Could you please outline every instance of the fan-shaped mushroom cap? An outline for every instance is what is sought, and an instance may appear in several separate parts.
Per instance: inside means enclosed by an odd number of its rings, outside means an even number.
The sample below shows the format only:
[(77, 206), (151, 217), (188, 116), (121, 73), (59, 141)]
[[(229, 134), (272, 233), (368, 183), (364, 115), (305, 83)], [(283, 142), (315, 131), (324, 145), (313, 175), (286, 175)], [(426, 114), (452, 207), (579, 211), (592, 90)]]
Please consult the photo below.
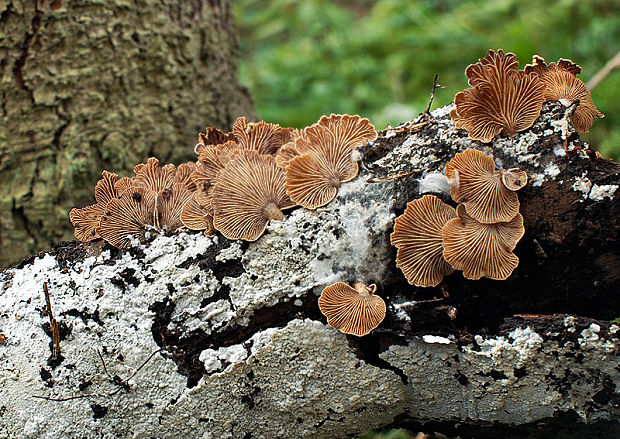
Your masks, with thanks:
[(284, 187), (285, 179), (283, 170), (277, 167), (273, 156), (262, 155), (252, 150), (241, 150), (236, 153), (228, 165), (220, 171), (214, 187), (212, 205), (214, 209), (214, 224), (216, 229), (229, 239), (239, 239), (253, 241), (259, 238), (263, 233), (268, 222), (273, 219), (279, 220), (283, 219), (282, 209), (292, 208), (294, 204), (287, 195)]
[(451, 111), (451, 116), (457, 128), (463, 128), (467, 130), (471, 139), (489, 142), (501, 132), (511, 135), (529, 128), (540, 114), (544, 100), (543, 93), (545, 86), (536, 74), (528, 74), (523, 71), (516, 71), (518, 63), (513, 53), (505, 54), (500, 49), (496, 54), (493, 50), (489, 50), (486, 56), (477, 63), (469, 66), (466, 70), (470, 85), (474, 87), (458, 93), (455, 97), (455, 109)]
[(104, 170), (102, 173), (102, 179), (98, 181), (95, 187), (95, 196), (96, 204), (79, 209), (74, 208), (69, 212), (70, 219), (75, 228), (74, 233), (77, 239), (83, 242), (91, 241), (100, 237), (96, 231), (100, 218), (104, 211), (108, 202), (117, 197), (117, 192), (115, 188), (117, 174), (112, 173)]
[(129, 247), (131, 240), (129, 236), (136, 236), (143, 240), (145, 227), (155, 225), (156, 193), (145, 187), (134, 187), (127, 190), (117, 198), (111, 200), (107, 205), (105, 211), (100, 220), (100, 224), (97, 228), (97, 232), (104, 240), (118, 248), (123, 249)]
[(476, 280), (484, 276), (496, 280), (503, 280), (510, 276), (513, 270), (518, 266), (519, 258), (512, 252), (524, 233), (523, 217), (518, 213), (510, 222), (501, 222), (493, 224), (484, 224), (477, 221), (468, 214), (463, 205), (459, 205), (457, 209), (458, 217), (447, 222), (443, 229), (444, 258), (452, 267), (463, 271), (464, 277)]
[(245, 117), (240, 117), (235, 122), (233, 126), (233, 133), (240, 147), (246, 149), (258, 151), (261, 154), (271, 155), (276, 153), (281, 146), (290, 141), (294, 130), (290, 128), (284, 128), (277, 124), (273, 124), (260, 121), (256, 123), (249, 123)]
[(512, 191), (516, 191), (521, 189), (527, 184), (528, 178), (526, 171), (521, 170), (518, 168), (512, 168), (510, 169), (501, 171), (501, 175), (502, 181), (506, 188)]
[(362, 283), (355, 283), (355, 289), (342, 282), (338, 282), (325, 288), (322, 292), (318, 302), (320, 310), (326, 317), (329, 325), (346, 334), (361, 336), (367, 335), (381, 323), (385, 317), (386, 311), (386, 305), (382, 298), (374, 294), (377, 287), (373, 284), (368, 287)]
[(194, 192), (197, 188), (195, 184), (191, 178), (191, 175), (196, 171), (197, 167), (196, 163), (189, 162), (180, 165), (177, 169), (174, 179), (175, 183), (180, 183), (187, 189)]
[(351, 159), (352, 152), (358, 147), (367, 143), (376, 138), (377, 134), (369, 120), (359, 116), (341, 115), (332, 114), (330, 117), (323, 116), (318, 123), (306, 128), (302, 136), (295, 141), (295, 149), (300, 155), (292, 158), (286, 168), (286, 186), (287, 192), (293, 201), (307, 208), (313, 209), (326, 204), (334, 198), (341, 183), (352, 179), (358, 174), (358, 164)]
[(538, 74), (546, 87), (544, 93), (545, 100), (558, 100), (567, 106), (579, 99), (579, 104), (577, 108), (570, 118), (573, 127), (579, 132), (583, 133), (588, 132), (593, 123), (595, 118), (603, 118), (605, 115), (598, 111), (592, 100), (590, 91), (586, 87), (584, 83), (575, 76), (581, 72), (581, 68), (570, 60), (560, 59), (557, 64), (553, 62), (547, 65), (542, 57), (534, 55), (532, 63), (525, 67), (526, 72), (532, 72)]
[(493, 158), (480, 151), (468, 148), (465, 152), (456, 154), (454, 158), (446, 165), (446, 176), (451, 183), (451, 195), (455, 202), (464, 204), (469, 215), (483, 223), (492, 223), (509, 221), (517, 215), (519, 210), (519, 202), (516, 193), (506, 187), (502, 181), (502, 171), (495, 171), (495, 164)]
[(443, 259), (442, 230), (447, 222), (456, 217), (456, 210), (433, 195), (426, 195), (419, 199), (409, 202), (405, 211), (395, 222), (394, 231), (391, 235), (391, 243), (398, 248), (396, 264), (402, 271), (410, 284), (423, 287), (436, 286), (440, 283), (444, 276), (453, 272), (453, 268)]
[(293, 140), (283, 145), (278, 151), (275, 156), (277, 165), (284, 170), (286, 167), (293, 158), (300, 155), (295, 146), (296, 142)]
[(173, 184), (176, 171), (175, 166), (171, 164), (166, 165), (160, 168), (159, 165), (159, 160), (155, 158), (149, 158), (146, 164), (139, 164), (134, 167), (134, 172), (137, 176), (132, 179), (132, 184), (146, 187), (155, 192), (160, 192), (172, 186)]
[(215, 229), (213, 225), (213, 217), (201, 202), (200, 198), (201, 194), (198, 192), (194, 192), (189, 200), (183, 205), (180, 217), (183, 224), (191, 230), (204, 230), (205, 235), (212, 236), (215, 234)]
[(199, 142), (194, 149), (195, 153), (199, 154), (201, 150), (208, 146), (222, 144), (227, 142), (236, 140), (233, 133), (226, 133), (219, 129), (214, 127), (207, 127), (204, 133), (199, 133)]

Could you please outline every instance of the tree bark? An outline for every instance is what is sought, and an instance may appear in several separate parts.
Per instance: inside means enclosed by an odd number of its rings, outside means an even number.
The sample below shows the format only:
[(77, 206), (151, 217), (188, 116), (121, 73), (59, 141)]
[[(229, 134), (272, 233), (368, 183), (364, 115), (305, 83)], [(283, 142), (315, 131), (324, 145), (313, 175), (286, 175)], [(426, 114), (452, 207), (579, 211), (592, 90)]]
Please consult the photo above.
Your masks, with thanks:
[(155, 2), (125, 1), (19, 1), (0, 1), (0, 183), (0, 266), (5, 266), (63, 239), (73, 239), (67, 211), (92, 203), (94, 183), (101, 177), (101, 169), (107, 169), (125, 176), (137, 164), (152, 156), (175, 164), (195, 158), (191, 148), (206, 124), (228, 129), (238, 115), (253, 115), (253, 106), (247, 91), (239, 85), (237, 75), (238, 48), (229, 0), (167, 0)]
[[(620, 430), (620, 364), (618, 360), (620, 328), (609, 321), (620, 316), (618, 259), (620, 165), (596, 156), (568, 126), (563, 107), (549, 102), (532, 128), (512, 138), (498, 137), (491, 145), (472, 141), (452, 124), (447, 106), (422, 119), (422, 125), (409, 124), (382, 132), (377, 141), (361, 149), (361, 175), (341, 187), (336, 199), (320, 210), (294, 209), (282, 222), (273, 222), (265, 235), (252, 244), (194, 234), (155, 237), (123, 253), (100, 243), (62, 245), (0, 274), (0, 437), (128, 437), (207, 438), (293, 437), (324, 438), (352, 437), (383, 426), (406, 427), (470, 437), (614, 437)], [(449, 275), (436, 289), (410, 286), (395, 264), (395, 250), (388, 241), (396, 215), (401, 215), (407, 202), (431, 192), (451, 202), (445, 185), (435, 184), (447, 161), (470, 146), (489, 153), (506, 168), (519, 167), (527, 171), (531, 182), (518, 193), (527, 231), (514, 251), (521, 261), (507, 281), (465, 280), (459, 271)], [(376, 283), (387, 304), (387, 317), (375, 331), (364, 337), (345, 336), (327, 325), (316, 304), (322, 288), (336, 281), (351, 282)], [(41, 283), (49, 284), (52, 308), (59, 327), (60, 355), (54, 357)]]

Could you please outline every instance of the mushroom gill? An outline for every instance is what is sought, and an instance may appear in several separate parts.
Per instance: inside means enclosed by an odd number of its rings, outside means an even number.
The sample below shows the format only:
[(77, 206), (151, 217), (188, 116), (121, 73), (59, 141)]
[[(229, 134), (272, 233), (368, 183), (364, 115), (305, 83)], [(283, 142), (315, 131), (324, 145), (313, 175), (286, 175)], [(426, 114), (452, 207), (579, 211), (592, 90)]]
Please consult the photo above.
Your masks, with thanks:
[(322, 292), (318, 302), (320, 310), (326, 317), (328, 324), (346, 334), (350, 334), (360, 337), (368, 334), (382, 322), (386, 314), (386, 305), (382, 298), (376, 295), (376, 285), (367, 286), (359, 281), (352, 287), (340, 281), (325, 288)]
[(235, 122), (232, 130), (237, 142), (242, 149), (254, 150), (265, 155), (275, 155), (281, 146), (290, 141), (292, 136), (296, 130), (289, 128), (284, 128), (277, 124), (273, 124), (262, 121), (254, 123), (248, 122), (245, 117), (239, 117)]
[(115, 187), (117, 174), (112, 173), (104, 170), (102, 173), (102, 179), (98, 181), (95, 187), (95, 204), (78, 209), (74, 207), (69, 214), (70, 220), (75, 227), (74, 232), (75, 237), (80, 241), (85, 242), (100, 238), (96, 230), (99, 224), (100, 218), (104, 212), (108, 202), (117, 197), (118, 193)]
[(130, 246), (132, 236), (136, 237), (142, 241), (146, 227), (155, 225), (156, 197), (156, 193), (148, 188), (144, 187), (134, 187), (127, 190), (117, 198), (112, 199), (107, 205), (105, 211), (101, 217), (97, 232), (105, 241), (118, 248), (125, 249)]
[(469, 66), (466, 70), (469, 82), (472, 87), (456, 94), (454, 99), (455, 107), (450, 114), (457, 128), (463, 128), (467, 130), (470, 138), (484, 142), (490, 142), (497, 135), (502, 132), (509, 135), (513, 135), (530, 127), (539, 115), (544, 101), (543, 92), (546, 87), (536, 74), (529, 74), (523, 71), (517, 71), (518, 63), (514, 54), (510, 53), (506, 54), (500, 49), (496, 52), (489, 50), (486, 56), (477, 63)]
[(444, 203), (434, 195), (426, 195), (419, 199), (408, 202), (405, 212), (395, 220), (394, 230), (391, 236), (391, 243), (398, 248), (396, 264), (402, 271), (410, 284), (423, 287), (436, 286), (440, 283), (445, 275), (452, 273), (454, 269), (447, 263), (443, 256), (443, 246), (442, 229), (448, 221), (456, 217), (455, 209)]
[(452, 267), (463, 271), (464, 277), (475, 280), (485, 277), (497, 280), (503, 280), (510, 276), (520, 260), (512, 252), (524, 233), (523, 217), (519, 214), (509, 221), (492, 224), (484, 224), (477, 221), (468, 214), (462, 204), (457, 207), (457, 217), (447, 222), (442, 231), (444, 251), (443, 256)]
[(579, 99), (579, 103), (575, 111), (570, 117), (571, 123), (577, 132), (587, 133), (594, 122), (594, 118), (604, 118), (604, 114), (598, 111), (592, 100), (591, 94), (584, 83), (575, 76), (581, 72), (581, 67), (569, 60), (561, 59), (557, 63), (553, 62), (547, 65), (544, 58), (534, 54), (532, 64), (526, 65), (525, 70), (528, 74), (532, 72), (538, 74), (545, 85), (544, 96), (546, 101), (555, 100), (559, 101), (567, 107)]
[[(519, 213), (519, 201), (516, 193), (505, 185), (502, 179), (503, 170), (496, 171), (493, 158), (480, 151), (471, 148), (462, 153), (458, 153), (446, 166), (446, 176), (451, 183), (451, 194), (454, 201), (458, 203), (463, 203), (469, 215), (483, 223), (492, 223), (509, 221)], [(509, 170), (511, 175), (522, 175), (519, 170)], [(528, 179), (518, 181), (524, 184)], [(515, 188), (517, 178), (513, 182)]]
[(295, 205), (286, 194), (285, 187), (285, 176), (283, 170), (277, 166), (274, 157), (269, 155), (261, 155), (257, 151), (244, 149), (236, 152), (227, 166), (219, 172), (213, 191), (214, 226), (228, 239), (238, 239), (253, 241), (261, 236), (270, 220), (282, 220), (284, 216), (281, 210), (290, 208)]

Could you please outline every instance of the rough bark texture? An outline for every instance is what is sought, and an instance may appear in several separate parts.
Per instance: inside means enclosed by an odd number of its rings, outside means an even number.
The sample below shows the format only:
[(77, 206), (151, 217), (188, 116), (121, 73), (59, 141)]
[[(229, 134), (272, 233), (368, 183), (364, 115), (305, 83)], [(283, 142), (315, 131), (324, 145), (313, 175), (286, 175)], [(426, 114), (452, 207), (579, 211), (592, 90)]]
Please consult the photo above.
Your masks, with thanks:
[(71, 207), (80, 207), (92, 203), (92, 189), (104, 168), (126, 176), (134, 165), (152, 156), (177, 164), (193, 158), (192, 147), (199, 131), (207, 125), (228, 128), (238, 115), (253, 115), (252, 101), (237, 80), (237, 44), (229, 0), (98, 1), (35, 0), (31, 1), (0, 1), (0, 266), (5, 266), (62, 239), (71, 239), (71, 228), (67, 213)]
[[(375, 143), (362, 148), (362, 171), (354, 181), (343, 184), (335, 201), (314, 211), (297, 208), (283, 221), (271, 223), (265, 236), (250, 244), (192, 234), (152, 237), (149, 242), (122, 253), (100, 243), (59, 245), (51, 253), (29, 258), (17, 267), (0, 273), (0, 400), (0, 437), (165, 437), (169, 438), (354, 437), (370, 429), (388, 425), (435, 430), (467, 437), (613, 437), (620, 432), (620, 398), (619, 327), (609, 322), (620, 315), (618, 259), (620, 166), (597, 156), (565, 125), (564, 109), (558, 104), (546, 104), (533, 128), (512, 138), (497, 138), (490, 146), (471, 141), (449, 121), (450, 107), (439, 109), (419, 132), (397, 129), (384, 132)], [(394, 218), (402, 212), (406, 202), (431, 192), (449, 201), (446, 185), (438, 176), (449, 159), (470, 146), (491, 153), (506, 168), (518, 166), (528, 171), (530, 182), (519, 194), (527, 232), (515, 251), (521, 262), (508, 281), (467, 280), (457, 271), (436, 288), (417, 288), (409, 285), (395, 266), (395, 249), (388, 244)], [(357, 280), (376, 283), (389, 308), (386, 320), (369, 337), (346, 336), (327, 326), (317, 307), (317, 297), (327, 284)], [(49, 317), (43, 315), (42, 282), (49, 283), (53, 312), (59, 323), (61, 358), (51, 359)]]

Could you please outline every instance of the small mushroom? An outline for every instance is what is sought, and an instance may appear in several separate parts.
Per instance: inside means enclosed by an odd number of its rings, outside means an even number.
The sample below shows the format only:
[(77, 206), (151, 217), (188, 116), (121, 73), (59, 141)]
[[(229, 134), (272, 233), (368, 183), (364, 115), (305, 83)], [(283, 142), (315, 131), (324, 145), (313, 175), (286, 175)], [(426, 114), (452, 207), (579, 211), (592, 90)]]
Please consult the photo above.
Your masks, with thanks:
[(295, 146), (296, 142), (294, 139), (281, 147), (278, 151), (275, 156), (277, 165), (284, 170), (286, 167), (293, 158), (300, 155)]
[(510, 53), (506, 54), (500, 49), (497, 53), (490, 49), (486, 56), (477, 63), (469, 66), (466, 70), (469, 82), (472, 87), (456, 94), (454, 101), (455, 107), (450, 114), (457, 128), (463, 128), (467, 130), (470, 138), (484, 142), (491, 142), (496, 135), (502, 132), (511, 136), (530, 127), (539, 116), (544, 100), (543, 94), (545, 86), (536, 74), (529, 74), (523, 71), (517, 71), (518, 63), (514, 54)]
[(244, 149), (235, 153), (232, 159), (226, 167), (219, 172), (213, 191), (214, 226), (228, 239), (238, 239), (253, 241), (261, 236), (270, 220), (282, 220), (284, 216), (281, 210), (294, 207), (295, 203), (287, 196), (284, 185), (285, 181), (284, 171), (277, 166), (273, 156), (259, 154), (257, 151)]
[(172, 163), (159, 168), (159, 159), (151, 157), (148, 160), (146, 164), (139, 164), (134, 167), (134, 172), (136, 175), (132, 180), (132, 185), (136, 185), (146, 187), (157, 193), (169, 188), (173, 185), (176, 171), (175, 167)]
[(134, 187), (127, 190), (117, 198), (110, 200), (106, 207), (105, 211), (100, 218), (100, 223), (96, 230), (99, 235), (106, 241), (117, 248), (124, 249), (129, 247), (131, 242), (131, 235), (143, 240), (146, 227), (155, 225), (156, 200), (156, 193), (148, 188), (144, 187)]
[(508, 222), (500, 222), (493, 224), (484, 224), (477, 221), (467, 213), (463, 205), (459, 205), (457, 209), (457, 217), (447, 222), (443, 229), (444, 258), (452, 267), (463, 271), (464, 277), (475, 280), (485, 277), (497, 280), (503, 280), (510, 276), (520, 260), (512, 252), (524, 233), (523, 217), (518, 214)]
[(358, 164), (352, 160), (351, 155), (356, 148), (375, 139), (377, 135), (375, 130), (369, 120), (359, 116), (341, 115), (332, 114), (330, 117), (324, 116), (315, 124), (305, 129), (302, 136), (295, 141), (295, 148), (299, 155), (290, 160), (286, 168), (286, 191), (294, 202), (306, 208), (313, 209), (325, 205), (335, 197), (341, 184), (354, 178), (358, 172)]
[(423, 287), (436, 286), (440, 283), (445, 275), (452, 273), (454, 269), (443, 258), (442, 229), (448, 221), (456, 217), (456, 210), (433, 195), (426, 195), (419, 199), (409, 202), (405, 211), (395, 222), (394, 231), (391, 235), (391, 243), (398, 248), (396, 265), (400, 268), (410, 284)]
[[(189, 200), (183, 205), (180, 218), (184, 226), (192, 230), (204, 230), (205, 236), (213, 236), (215, 233), (215, 229), (213, 225), (213, 216), (207, 210), (205, 201), (201, 201), (201, 192), (194, 192)], [(206, 202), (210, 205), (210, 200)]]
[(527, 184), (528, 178), (526, 171), (521, 170), (518, 168), (512, 168), (507, 170), (501, 170), (501, 175), (502, 181), (506, 188), (512, 191), (517, 191), (524, 187)]
[(84, 207), (79, 209), (75, 208), (70, 211), (69, 216), (71, 221), (75, 228), (74, 234), (78, 240), (85, 242), (100, 238), (96, 230), (99, 224), (100, 217), (104, 213), (107, 203), (118, 196), (115, 186), (118, 175), (104, 170), (102, 173), (102, 179), (98, 181), (95, 187), (95, 196), (96, 204)]
[(208, 146), (222, 144), (227, 142), (236, 140), (233, 133), (226, 133), (219, 129), (214, 127), (207, 127), (204, 133), (199, 133), (199, 143), (195, 146), (194, 150), (196, 154), (199, 154), (201, 150)]
[(290, 141), (293, 134), (293, 129), (289, 128), (284, 128), (277, 124), (273, 124), (262, 121), (255, 123), (249, 123), (245, 117), (240, 117), (235, 122), (233, 126), (233, 133), (239, 146), (243, 149), (255, 150), (261, 154), (270, 155), (276, 154), (279, 148), (286, 143)]
[(557, 63), (553, 62), (547, 65), (544, 59), (538, 55), (534, 55), (532, 63), (525, 67), (525, 71), (529, 73), (537, 73), (545, 85), (544, 96), (545, 100), (559, 100), (564, 106), (569, 106), (578, 99), (579, 103), (575, 111), (570, 117), (571, 122), (574, 128), (579, 132), (584, 133), (588, 132), (593, 123), (595, 118), (604, 118), (604, 114), (598, 111), (592, 100), (591, 94), (584, 83), (575, 76), (581, 72), (581, 67), (569, 60), (561, 59)]
[(356, 282), (353, 288), (341, 281), (324, 288), (318, 301), (320, 311), (326, 316), (328, 324), (346, 334), (350, 334), (360, 337), (368, 334), (382, 322), (386, 314), (386, 305), (382, 298), (376, 295), (376, 285), (367, 286), (360, 282)]
[[(502, 170), (496, 171), (493, 158), (480, 151), (471, 148), (462, 153), (458, 153), (446, 166), (446, 176), (451, 184), (451, 194), (454, 201), (458, 203), (463, 203), (469, 215), (483, 223), (492, 223), (509, 221), (519, 213), (519, 201), (516, 193), (502, 182)], [(511, 174), (505, 178), (511, 188), (517, 186), (516, 180), (511, 182), (511, 175), (517, 177), (522, 175), (519, 170), (504, 171)], [(524, 185), (527, 180), (526, 178), (518, 181)]]

